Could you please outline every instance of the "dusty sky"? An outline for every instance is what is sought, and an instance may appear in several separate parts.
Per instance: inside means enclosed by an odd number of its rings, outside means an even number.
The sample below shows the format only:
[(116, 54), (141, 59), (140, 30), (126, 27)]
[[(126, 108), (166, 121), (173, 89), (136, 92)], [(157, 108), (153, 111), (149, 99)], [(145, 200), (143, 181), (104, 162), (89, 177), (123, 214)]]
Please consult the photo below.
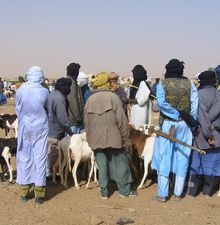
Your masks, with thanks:
[(4, 78), (10, 78), (25, 74), (29, 67), (36, 65), (42, 66), (47, 78), (65, 76), (66, 72), (66, 66), (71, 62), (77, 62), (81, 64), (81, 70), (87, 73), (97, 73), (101, 71), (115, 71), (122, 75), (131, 75), (132, 68), (137, 64), (142, 64), (147, 70), (150, 77), (161, 77), (165, 71), (164, 67), (170, 59), (177, 58), (185, 62), (185, 75), (191, 77), (209, 67), (216, 67), (220, 62), (220, 46), (219, 42), (220, 32), (220, 0), (214, 0), (110, 0), (15, 0), (0, 0), (0, 26), (1, 30), (0, 43), (0, 76)]

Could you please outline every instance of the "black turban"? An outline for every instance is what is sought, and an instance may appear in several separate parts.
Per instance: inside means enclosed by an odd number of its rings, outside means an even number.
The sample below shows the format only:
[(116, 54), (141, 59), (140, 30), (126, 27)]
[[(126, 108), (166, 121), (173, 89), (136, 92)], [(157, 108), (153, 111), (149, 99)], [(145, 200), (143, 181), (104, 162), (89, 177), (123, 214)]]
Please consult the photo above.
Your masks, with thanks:
[(165, 67), (166, 71), (165, 76), (165, 78), (178, 78), (182, 77), (184, 68), (184, 62), (182, 61), (177, 60), (179, 59), (171, 59)]
[(200, 89), (205, 86), (211, 86), (216, 87), (216, 73), (213, 71), (205, 71), (201, 73), (200, 74), (198, 77), (200, 85), (199, 87)]
[(70, 79), (66, 78), (61, 78), (57, 80), (55, 85), (55, 89), (60, 91), (63, 95), (65, 97), (67, 97), (70, 92), (70, 87), (72, 83), (72, 81)]
[(133, 81), (132, 85), (138, 87), (136, 88), (131, 87), (130, 92), (130, 97), (128, 98), (133, 99), (134, 99), (138, 89), (137, 89), (139, 86), (141, 81), (146, 81), (147, 79), (147, 72), (143, 66), (141, 65), (136, 65), (133, 69), (132, 71), (134, 80)]
[(66, 71), (67, 71), (67, 75), (70, 76), (75, 80), (77, 79), (79, 72), (79, 70), (81, 66), (77, 63), (72, 63), (68, 65)]

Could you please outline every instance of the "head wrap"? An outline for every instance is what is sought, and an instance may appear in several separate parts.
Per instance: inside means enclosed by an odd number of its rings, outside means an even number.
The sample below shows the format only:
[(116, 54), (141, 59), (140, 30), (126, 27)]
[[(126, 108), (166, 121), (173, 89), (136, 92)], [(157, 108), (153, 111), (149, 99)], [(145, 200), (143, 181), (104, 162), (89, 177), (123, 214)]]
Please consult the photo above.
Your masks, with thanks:
[(201, 73), (200, 74), (198, 77), (200, 85), (199, 87), (200, 89), (204, 87), (205, 86), (211, 86), (216, 87), (216, 73), (213, 71), (205, 71)]
[(82, 87), (86, 84), (88, 84), (88, 76), (83, 72), (79, 72), (79, 74), (77, 78), (77, 82), (80, 87)]
[(118, 80), (119, 76), (117, 73), (113, 72), (112, 71), (109, 75), (109, 79), (111, 80), (112, 79)]
[(62, 78), (64, 77), (61, 78), (57, 80), (55, 85), (55, 89), (60, 91), (63, 95), (65, 97), (67, 97), (70, 92), (70, 89), (72, 82), (70, 79), (66, 78)]
[(198, 81), (200, 79), (198, 78), (201, 73), (202, 72), (198, 73), (195, 75), (195, 77)]
[(132, 71), (133, 75), (134, 81), (139, 82), (139, 83), (144, 80), (147, 80), (147, 72), (143, 66), (141, 65), (136, 65), (133, 69)]
[(109, 89), (110, 87), (109, 80), (109, 76), (107, 72), (102, 72), (98, 74), (93, 78), (92, 78), (91, 82), (94, 87), (98, 89)]
[(184, 66), (184, 62), (182, 61), (177, 60), (179, 59), (171, 59), (165, 67), (166, 71), (165, 76), (165, 78), (181, 78), (183, 74)]
[[(143, 81), (147, 80), (147, 72), (142, 65), (136, 65), (133, 69), (132, 71), (134, 80), (133, 81), (132, 86), (135, 86), (130, 88), (130, 97), (128, 98), (134, 99), (136, 94), (141, 81)], [(137, 88), (134, 88), (135, 87)]]
[(39, 83), (41, 84), (43, 82), (44, 78), (44, 74), (42, 69), (38, 66), (34, 66), (32, 67), (27, 71), (25, 75), (28, 82), (29, 83)]
[(67, 70), (67, 75), (72, 77), (74, 81), (75, 80), (76, 80), (79, 73), (79, 70), (81, 66), (77, 63), (70, 63), (67, 67), (66, 72)]

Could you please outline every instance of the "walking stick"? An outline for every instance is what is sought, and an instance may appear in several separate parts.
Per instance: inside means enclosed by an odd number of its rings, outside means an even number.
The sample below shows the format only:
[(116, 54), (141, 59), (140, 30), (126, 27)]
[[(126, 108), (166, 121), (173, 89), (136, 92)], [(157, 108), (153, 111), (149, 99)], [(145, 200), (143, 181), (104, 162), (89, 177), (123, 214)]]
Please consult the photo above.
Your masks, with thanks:
[(162, 137), (166, 138), (174, 142), (182, 145), (198, 152), (201, 154), (206, 154), (206, 152), (205, 151), (198, 148), (194, 146), (192, 146), (175, 138), (173, 136), (174, 133), (173, 133), (169, 135), (159, 130), (157, 130), (153, 127), (149, 128), (151, 129), (151, 131)]

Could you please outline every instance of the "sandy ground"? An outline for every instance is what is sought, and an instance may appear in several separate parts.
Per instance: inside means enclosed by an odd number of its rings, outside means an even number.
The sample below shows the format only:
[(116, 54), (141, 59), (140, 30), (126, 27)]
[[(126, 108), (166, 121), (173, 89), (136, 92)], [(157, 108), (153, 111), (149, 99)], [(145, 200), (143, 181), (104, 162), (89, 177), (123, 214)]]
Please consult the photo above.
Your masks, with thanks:
[[(220, 199), (215, 195), (208, 199), (204, 198), (201, 194), (194, 199), (187, 196), (183, 198), (180, 202), (176, 202), (173, 198), (172, 193), (167, 203), (159, 203), (152, 200), (156, 193), (157, 189), (157, 184), (148, 180), (144, 189), (138, 191), (139, 196), (130, 198), (120, 198), (113, 184), (112, 194), (108, 200), (102, 200), (100, 199), (98, 186), (94, 183), (91, 184), (91, 189), (85, 190), (85, 181), (80, 182), (81, 188), (77, 191), (73, 186), (73, 182), (71, 176), (69, 176), (70, 184), (70, 188), (66, 190), (60, 185), (47, 188), (47, 198), (44, 204), (38, 206), (34, 202), (34, 197), (26, 203), (21, 203), (19, 199), (20, 191), (18, 184), (9, 184), (6, 182), (0, 182), (0, 225), (71, 225), (90, 225), (93, 220), (98, 219), (104, 222), (93, 224), (113, 225), (122, 216), (135, 220), (133, 224), (140, 225), (189, 225), (215, 225), (220, 224)], [(11, 100), (6, 106), (0, 106), (0, 113), (14, 113), (14, 104)], [(130, 212), (129, 209), (134, 209), (136, 212)], [(0, 131), (1, 138), (4, 132)]]

